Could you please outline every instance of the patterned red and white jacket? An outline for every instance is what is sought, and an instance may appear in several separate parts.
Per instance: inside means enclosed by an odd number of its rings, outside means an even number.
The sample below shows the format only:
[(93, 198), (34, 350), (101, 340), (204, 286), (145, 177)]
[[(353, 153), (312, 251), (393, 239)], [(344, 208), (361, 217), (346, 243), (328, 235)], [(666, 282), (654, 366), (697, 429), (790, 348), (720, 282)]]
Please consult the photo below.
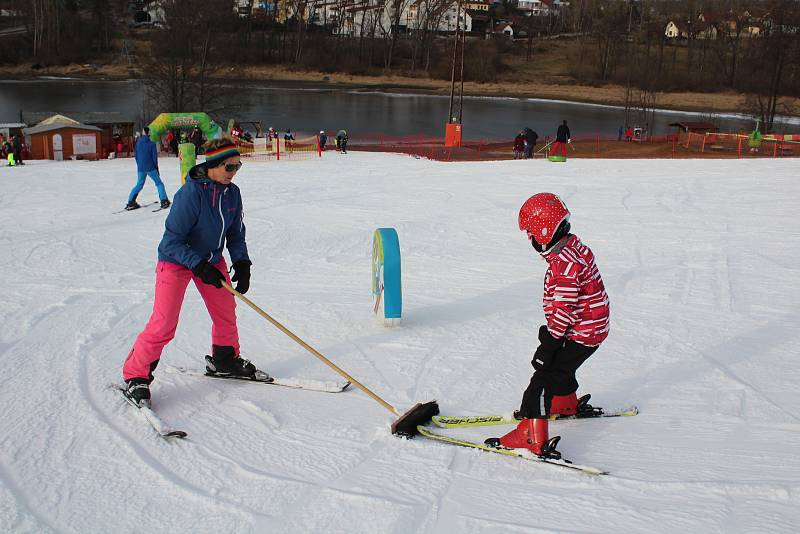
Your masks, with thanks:
[(586, 346), (597, 346), (608, 337), (610, 308), (609, 301), (603, 282), (594, 260), (594, 256), (589, 247), (583, 244), (577, 236), (569, 235), (552, 248), (550, 252), (543, 256), (549, 265), (544, 280), (543, 306), (549, 332), (555, 339), (564, 337)]

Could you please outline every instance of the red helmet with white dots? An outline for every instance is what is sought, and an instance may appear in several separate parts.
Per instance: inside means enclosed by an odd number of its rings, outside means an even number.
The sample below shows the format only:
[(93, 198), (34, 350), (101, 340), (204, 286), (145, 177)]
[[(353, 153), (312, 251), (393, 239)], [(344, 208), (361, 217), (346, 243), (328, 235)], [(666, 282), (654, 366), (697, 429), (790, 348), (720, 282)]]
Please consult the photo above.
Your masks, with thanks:
[(519, 229), (526, 232), (536, 250), (540, 252), (547, 251), (569, 232), (570, 226), (569, 222), (570, 212), (560, 198), (556, 194), (544, 192), (534, 195), (527, 200), (522, 206), (519, 213)]

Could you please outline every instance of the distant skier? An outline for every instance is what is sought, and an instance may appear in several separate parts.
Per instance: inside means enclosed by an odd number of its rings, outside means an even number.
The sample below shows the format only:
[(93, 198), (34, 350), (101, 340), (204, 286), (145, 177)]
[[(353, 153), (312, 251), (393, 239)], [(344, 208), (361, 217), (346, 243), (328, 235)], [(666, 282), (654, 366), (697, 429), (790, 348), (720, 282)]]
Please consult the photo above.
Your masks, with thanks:
[(0, 147), (0, 153), (5, 154), (8, 162), (8, 166), (15, 166), (15, 163), (12, 143), (10, 138), (9, 138), (2, 142), (2, 147)]
[(15, 165), (24, 165), (23, 157), (22, 156), (24, 144), (22, 134), (18, 133), (17, 135), (13, 137), (13, 153), (14, 157)]
[[(175, 202), (165, 224), (165, 232), (158, 247), (154, 307), (149, 321), (137, 338), (124, 363), (123, 377), (127, 384), (126, 395), (137, 404), (149, 406), (150, 400), (149, 386), (163, 349), (174, 337), (187, 285), (192, 280), (203, 299), (212, 321), (211, 337), (212, 355), (206, 357), (207, 372), (221, 376), (264, 380), (269, 376), (240, 355), (234, 296), (222, 287), (221, 282), (237, 281), (236, 290), (243, 295), (249, 289), (251, 264), (245, 239), (242, 202), (239, 188), (231, 182), (241, 166), (240, 154), (233, 140), (228, 137), (212, 140), (206, 147), (206, 161), (192, 168), (185, 183), (174, 197)], [(223, 246), (227, 246), (235, 276), (229, 279), (227, 263), (222, 255)]]
[(287, 129), (284, 135), (284, 140), (287, 151), (291, 151), (292, 146), (295, 139), (295, 138), (290, 129), (287, 128)]
[(195, 145), (195, 154), (200, 154), (203, 141), (203, 134), (198, 126), (194, 126), (188, 137), (189, 142)]
[(570, 233), (570, 213), (559, 197), (551, 193), (540, 193), (528, 198), (519, 211), (519, 228), (526, 232), (534, 248), (548, 264), (544, 279), (543, 307), (547, 324), (539, 328), (538, 337), (540, 344), (533, 356), (534, 373), (522, 399), (519, 411), (515, 414), (521, 421), (515, 429), (500, 438), (490, 438), (486, 440), (487, 445), (527, 449), (539, 456), (559, 458), (560, 454), (555, 448), (559, 438), (549, 439), (548, 416), (555, 414), (572, 415), (585, 410), (592, 411), (587, 396), (580, 405), (577, 396), (578, 383), (575, 376), (576, 371), (597, 349), (609, 334), (609, 301), (592, 252), (578, 237)]
[[(562, 124), (557, 128), (556, 140), (552, 147), (549, 156), (549, 161), (565, 162), (567, 158), (567, 144), (571, 143), (571, 134), (565, 119)], [(561, 155), (557, 157), (556, 153), (560, 147)]]
[(127, 204), (124, 210), (133, 210), (141, 207), (136, 200), (144, 185), (147, 175), (151, 178), (156, 186), (161, 204), (161, 208), (168, 208), (171, 204), (169, 200), (163, 183), (160, 177), (158, 166), (157, 146), (149, 139), (149, 128), (144, 127), (144, 135), (140, 136), (135, 146), (134, 153), (135, 159), (137, 166), (137, 182), (129, 194)]
[(319, 141), (320, 151), (324, 151), (327, 141), (327, 136), (325, 132), (326, 131), (320, 131), (319, 134)]
[(524, 155), (525, 159), (529, 159), (533, 157), (533, 151), (535, 148), (538, 138), (538, 134), (530, 128), (526, 127), (523, 131), (525, 143), (524, 151)]
[(346, 148), (349, 137), (346, 130), (342, 129), (337, 132), (336, 140), (336, 144), (337, 150), (344, 154), (347, 154)]
[(523, 133), (519, 133), (515, 138), (513, 144), (513, 151), (514, 159), (522, 159), (524, 156), (525, 146), (526, 142)]

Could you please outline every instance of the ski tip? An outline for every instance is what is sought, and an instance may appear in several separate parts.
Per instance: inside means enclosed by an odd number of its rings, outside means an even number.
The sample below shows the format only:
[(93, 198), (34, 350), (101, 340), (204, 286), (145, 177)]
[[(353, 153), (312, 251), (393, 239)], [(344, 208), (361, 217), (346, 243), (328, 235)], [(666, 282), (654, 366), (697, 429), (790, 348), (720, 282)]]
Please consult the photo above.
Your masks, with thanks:
[(581, 471), (588, 474), (600, 476), (608, 475), (612, 474), (608, 471), (600, 470), (600, 469), (584, 467)]

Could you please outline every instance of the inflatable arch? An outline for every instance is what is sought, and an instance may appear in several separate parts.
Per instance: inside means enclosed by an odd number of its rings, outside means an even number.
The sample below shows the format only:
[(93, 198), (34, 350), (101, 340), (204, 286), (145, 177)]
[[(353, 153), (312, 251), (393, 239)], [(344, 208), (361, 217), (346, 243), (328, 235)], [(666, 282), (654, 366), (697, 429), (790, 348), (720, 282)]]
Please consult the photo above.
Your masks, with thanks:
[(186, 130), (198, 126), (208, 140), (219, 137), (222, 133), (221, 129), (206, 113), (200, 112), (193, 113), (161, 113), (149, 124), (150, 134), (149, 134), (152, 141), (156, 142), (171, 129)]

